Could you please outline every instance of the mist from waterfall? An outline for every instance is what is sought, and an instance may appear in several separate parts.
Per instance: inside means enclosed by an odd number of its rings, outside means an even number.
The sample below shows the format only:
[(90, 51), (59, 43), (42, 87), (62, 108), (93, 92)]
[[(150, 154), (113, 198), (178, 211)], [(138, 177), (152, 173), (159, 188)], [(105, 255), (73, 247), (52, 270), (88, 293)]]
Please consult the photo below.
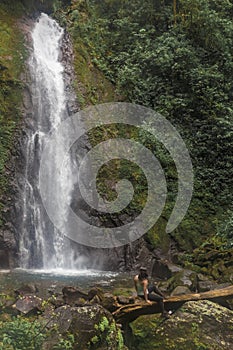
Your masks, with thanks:
[[(66, 98), (63, 77), (63, 73), (64, 69), (61, 62), (61, 55), (60, 46), (62, 42), (63, 30), (56, 21), (52, 19), (47, 15), (42, 13), (37, 21), (31, 34), (32, 38), (32, 52), (29, 61), (29, 67), (31, 79), (30, 87), (32, 98), (33, 113), (32, 118), (28, 123), (29, 126), (26, 131), (27, 139), (25, 180), (23, 194), (23, 216), (19, 242), (20, 254), (20, 267), (25, 268), (64, 269), (71, 269), (79, 265), (79, 258), (72, 248), (72, 244), (53, 225), (50, 221), (45, 211), (41, 201), (39, 190), (39, 167), (43, 146), (50, 131), (56, 129), (61, 122), (67, 117), (66, 106)], [(68, 162), (61, 176), (56, 166), (59, 160), (64, 154), (64, 140), (59, 138), (56, 141), (56, 147), (49, 152), (49, 178), (45, 179), (48, 190), (48, 195), (56, 197), (59, 196), (59, 200), (60, 206), (56, 208), (58, 217), (61, 218), (63, 225), (67, 225), (68, 221), (65, 204), (71, 200), (71, 196), (73, 183), (72, 180), (71, 167)], [(63, 227), (63, 232), (65, 232), (65, 227)]]

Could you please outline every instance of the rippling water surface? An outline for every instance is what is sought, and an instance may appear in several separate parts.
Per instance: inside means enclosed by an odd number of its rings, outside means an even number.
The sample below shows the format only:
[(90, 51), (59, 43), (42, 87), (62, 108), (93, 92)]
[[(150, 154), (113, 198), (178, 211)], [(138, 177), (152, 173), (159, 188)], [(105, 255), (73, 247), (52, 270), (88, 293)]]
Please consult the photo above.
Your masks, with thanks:
[(52, 290), (60, 292), (63, 286), (71, 286), (78, 287), (86, 291), (94, 286), (100, 287), (107, 291), (113, 292), (116, 289), (121, 288), (130, 290), (133, 288), (133, 273), (121, 273), (109, 271), (87, 270), (65, 270), (61, 269), (51, 270), (30, 270), (16, 269), (11, 271), (5, 270), (0, 271), (0, 292), (10, 292), (18, 288), (24, 284), (35, 284), (39, 291), (39, 295), (43, 297), (48, 296), (48, 290)]

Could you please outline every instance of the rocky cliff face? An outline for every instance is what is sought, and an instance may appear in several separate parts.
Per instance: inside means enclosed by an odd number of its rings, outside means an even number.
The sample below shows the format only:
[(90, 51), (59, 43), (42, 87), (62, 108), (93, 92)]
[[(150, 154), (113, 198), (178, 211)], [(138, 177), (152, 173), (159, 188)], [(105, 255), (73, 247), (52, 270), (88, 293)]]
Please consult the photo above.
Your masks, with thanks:
[[(8, 163), (6, 173), (9, 179), (10, 185), (10, 190), (8, 194), (4, 196), (4, 225), (1, 232), (0, 239), (0, 268), (7, 268), (17, 267), (19, 264), (19, 229), (22, 223), (23, 217), (23, 197), (27, 151), (27, 130), (33, 130), (34, 124), (31, 84), (31, 79), (27, 65), (25, 65), (23, 74), (21, 72), (21, 80), (23, 87), (23, 101), (21, 111), (21, 119), (14, 137), (14, 143)], [(122, 271), (136, 269), (140, 266), (142, 261), (144, 265), (148, 267), (149, 271), (153, 272), (156, 266), (156, 273), (159, 273), (159, 277), (166, 277), (163, 271), (164, 264), (160, 261), (159, 266), (162, 268), (157, 268), (157, 261), (164, 257), (158, 250), (153, 252), (150, 245), (142, 238), (137, 241), (123, 247), (112, 249), (96, 249), (72, 243), (76, 250), (78, 255), (84, 257), (86, 267), (94, 268), (98, 267), (107, 270), (118, 270)], [(66, 101), (68, 116), (80, 110), (80, 105), (77, 100), (77, 92), (74, 88), (76, 81), (75, 79), (76, 73), (74, 60), (79, 57), (79, 53), (73, 51), (70, 34), (65, 30), (61, 47), (61, 59), (64, 69), (64, 78), (66, 97)], [(34, 22), (37, 16), (37, 12), (31, 17), (25, 16), (18, 21), (18, 25), (24, 37), (28, 57), (32, 49), (32, 41), (30, 33), (34, 25)], [(100, 80), (104, 83), (104, 77), (98, 76), (93, 67), (88, 63), (88, 59), (86, 63), (90, 70), (86, 77), (94, 75), (97, 82)], [(83, 147), (90, 148), (88, 140)], [(106, 81), (106, 89), (110, 89)], [(119, 223), (115, 222), (116, 227)], [(78, 84), (79, 88), (83, 88)]]
[[(27, 66), (25, 66), (24, 73), (21, 74), (21, 80), (23, 84), (23, 101), (21, 113), (21, 119), (14, 137), (14, 146), (11, 152), (11, 156), (8, 162), (8, 168), (7, 173), (10, 183), (10, 193), (4, 197), (4, 225), (1, 236), (0, 244), (1, 268), (17, 267), (19, 264), (19, 229), (22, 223), (23, 215), (23, 197), (27, 151), (27, 130), (33, 130), (34, 123), (33, 114), (32, 96), (30, 76)], [(73, 243), (79, 255), (85, 257), (85, 266), (90, 267), (97, 267), (108, 270), (122, 270), (135, 268), (139, 265), (141, 260), (150, 267), (153, 260), (153, 255), (149, 250), (143, 239), (142, 239), (130, 245), (116, 249), (104, 250), (86, 247)], [(70, 38), (69, 33), (65, 32), (62, 43), (61, 58), (64, 68), (64, 77), (66, 96), (67, 109), (69, 116), (80, 109), (73, 86), (75, 74), (73, 66), (74, 55)], [(25, 17), (18, 22), (25, 39), (28, 55), (30, 53), (32, 44), (30, 33), (34, 24), (34, 20), (28, 17)], [(87, 148), (91, 147), (86, 143)]]
[[(6, 174), (10, 182), (9, 190), (3, 198), (4, 210), (3, 208), (4, 224), (0, 234), (0, 267), (4, 268), (18, 266), (19, 231), (18, 229), (22, 220), (22, 195), (24, 179), (25, 162), (26, 154), (25, 155), (27, 137), (25, 130), (32, 127), (32, 98), (30, 88), (30, 77), (26, 69), (22, 76), (23, 88), (23, 105), (20, 122), (14, 138), (14, 144), (6, 170)], [(153, 249), (153, 239), (146, 240), (141, 239), (129, 245), (120, 248), (108, 250), (104, 249), (103, 250), (86, 247), (73, 243), (80, 255), (85, 256), (85, 265), (88, 267), (97, 267), (105, 269), (120, 270), (126, 270), (137, 269), (142, 262), (148, 267), (149, 272), (161, 278), (168, 278), (172, 276), (174, 269), (169, 267), (169, 259), (182, 264), (182, 258), (176, 250), (170, 237), (164, 237), (159, 226), (157, 232), (159, 237), (156, 241), (157, 249)], [(114, 86), (107, 81), (102, 73), (91, 62), (91, 58), (85, 48), (81, 38), (76, 38), (77, 42), (71, 38), (67, 29), (63, 38), (61, 59), (65, 68), (64, 75), (65, 88), (67, 96), (67, 110), (70, 115), (83, 107), (83, 99), (87, 104), (111, 101), (120, 97), (114, 96)], [(30, 52), (30, 33), (33, 23), (32, 18), (36, 18), (40, 11), (52, 12), (52, 2), (33, 1), (33, 14), (27, 17), (21, 21), (20, 27), (26, 40), (28, 52)], [(232, 256), (230, 251), (225, 259), (227, 263), (227, 267), (223, 266), (221, 251), (219, 254), (220, 261), (214, 271), (214, 277), (218, 279), (223, 275), (223, 269), (230, 267)], [(206, 262), (198, 262), (197, 271), (208, 273), (209, 269), (201, 270)], [(24, 6), (28, 5), (28, 1), (21, 1)], [(71, 12), (67, 14), (67, 23), (70, 15), (73, 18)], [(197, 250), (197, 260), (200, 260), (200, 255)], [(213, 247), (213, 253), (215, 254), (215, 247)], [(76, 44), (72, 47), (72, 41)], [(166, 245), (165, 250), (162, 245)], [(64, 2), (68, 4), (69, 0)], [(214, 255), (213, 259), (217, 260)], [(28, 12), (32, 11), (28, 8)], [(213, 265), (212, 260), (210, 265)]]
[(23, 22), (19, 21), (20, 16), (17, 11), (17, 5), (15, 2), (15, 12), (11, 7), (12, 3), (7, 3), (3, 1), (0, 5), (1, 28), (1, 42), (2, 54), (0, 58), (1, 73), (0, 80), (1, 89), (0, 90), (1, 109), (0, 114), (1, 126), (0, 179), (0, 268), (7, 268), (15, 266), (17, 258), (17, 223), (16, 219), (18, 210), (17, 205), (18, 188), (19, 184), (15, 174), (22, 171), (22, 165), (24, 161), (24, 156), (20, 153), (23, 148), (21, 135), (23, 121), (21, 108), (22, 104), (22, 95), (24, 87), (23, 79), (21, 78), (27, 54), (24, 45), (24, 37), (22, 33), (22, 28)]

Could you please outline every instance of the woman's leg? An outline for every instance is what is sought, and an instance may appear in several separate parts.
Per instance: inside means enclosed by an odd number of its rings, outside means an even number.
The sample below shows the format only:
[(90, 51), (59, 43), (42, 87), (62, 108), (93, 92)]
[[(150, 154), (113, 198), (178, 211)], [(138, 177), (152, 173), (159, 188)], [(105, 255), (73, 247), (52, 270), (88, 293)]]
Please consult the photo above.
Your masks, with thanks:
[(161, 312), (164, 312), (164, 308), (163, 297), (162, 297), (158, 295), (153, 293), (149, 293), (148, 295), (148, 299), (151, 301), (155, 301), (158, 302), (159, 306), (160, 304)]
[(165, 312), (164, 306), (163, 297), (155, 293), (154, 286), (152, 286), (148, 288), (148, 299), (151, 301), (155, 301), (159, 304), (160, 308), (161, 311), (163, 315), (166, 315), (166, 310)]

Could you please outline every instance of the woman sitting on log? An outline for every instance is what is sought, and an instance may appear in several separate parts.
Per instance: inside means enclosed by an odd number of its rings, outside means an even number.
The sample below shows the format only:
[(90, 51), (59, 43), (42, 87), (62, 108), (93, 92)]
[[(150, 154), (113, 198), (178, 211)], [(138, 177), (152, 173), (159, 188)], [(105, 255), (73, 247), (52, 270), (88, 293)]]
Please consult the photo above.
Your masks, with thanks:
[(164, 307), (164, 303), (163, 301), (164, 297), (163, 295), (155, 285), (149, 286), (149, 284), (147, 270), (145, 267), (141, 267), (139, 271), (139, 274), (134, 277), (134, 282), (136, 291), (138, 296), (144, 299), (147, 303), (152, 304), (152, 301), (155, 301), (160, 305), (163, 318), (164, 317), (168, 317), (168, 313), (165, 311)]

